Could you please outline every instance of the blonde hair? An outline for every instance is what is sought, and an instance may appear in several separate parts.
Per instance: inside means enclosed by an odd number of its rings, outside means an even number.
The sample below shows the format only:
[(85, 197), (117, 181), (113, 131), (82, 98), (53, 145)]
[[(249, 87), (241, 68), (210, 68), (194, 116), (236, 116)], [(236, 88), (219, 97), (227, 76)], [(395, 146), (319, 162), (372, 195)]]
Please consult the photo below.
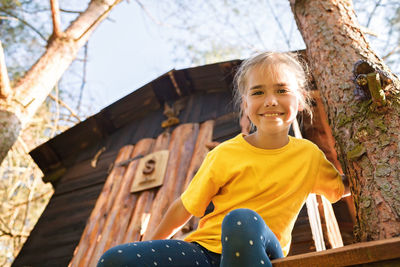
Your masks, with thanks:
[(243, 114), (242, 105), (242, 97), (246, 92), (247, 78), (250, 71), (257, 67), (267, 68), (276, 65), (285, 66), (292, 69), (297, 81), (299, 90), (299, 100), (304, 109), (310, 116), (312, 119), (311, 98), (307, 88), (307, 79), (308, 69), (306, 63), (296, 53), (282, 52), (261, 52), (243, 61), (237, 71), (234, 78), (234, 97), (235, 105), (240, 109), (240, 118)]

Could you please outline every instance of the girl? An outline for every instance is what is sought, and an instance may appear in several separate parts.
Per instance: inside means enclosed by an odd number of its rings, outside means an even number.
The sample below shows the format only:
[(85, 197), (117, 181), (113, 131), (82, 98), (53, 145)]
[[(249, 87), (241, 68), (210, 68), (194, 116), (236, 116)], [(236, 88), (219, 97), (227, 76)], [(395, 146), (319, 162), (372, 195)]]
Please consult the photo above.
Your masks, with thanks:
[[(286, 256), (289, 250), (292, 230), (298, 214), (309, 193), (322, 194), (332, 202), (338, 201), (344, 192), (344, 187), (339, 173), (316, 146), (307, 140), (297, 139), (288, 135), (288, 131), (298, 112), (303, 110), (310, 111), (306, 89), (306, 75), (295, 55), (287, 53), (260, 53), (243, 62), (235, 77), (237, 98), (256, 130), (250, 135), (240, 134), (218, 146), (207, 155), (201, 167), (184, 193), (170, 207), (152, 237), (152, 241), (139, 242), (121, 245), (110, 249), (100, 258), (98, 266), (253, 266), (272, 266), (270, 260)], [(185, 241), (173, 240), (164, 240), (170, 237), (194, 215), (201, 217), (198, 229), (185, 238)], [(214, 210), (204, 216), (206, 208), (212, 202)]]

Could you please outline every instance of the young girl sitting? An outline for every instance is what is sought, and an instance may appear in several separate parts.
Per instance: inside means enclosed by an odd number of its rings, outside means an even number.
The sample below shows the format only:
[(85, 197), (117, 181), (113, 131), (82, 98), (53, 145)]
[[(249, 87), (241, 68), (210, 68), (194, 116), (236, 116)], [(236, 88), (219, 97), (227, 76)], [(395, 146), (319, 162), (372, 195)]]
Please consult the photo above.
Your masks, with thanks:
[[(219, 145), (208, 153), (201, 167), (184, 193), (170, 207), (152, 237), (152, 241), (136, 242), (117, 246), (109, 250), (100, 258), (98, 266), (210, 266), (242, 267), (272, 266), (270, 260), (286, 256), (289, 250), (291, 241), (291, 232), (299, 212), (309, 193), (322, 194), (332, 202), (339, 200), (344, 192), (344, 186), (338, 172), (317, 147), (309, 141), (288, 136), (288, 131), (298, 112), (304, 110), (310, 111), (306, 89), (306, 75), (296, 56), (288, 53), (260, 53), (242, 63), (235, 77), (236, 87), (236, 96), (242, 104), (243, 110), (257, 130), (248, 135), (241, 134)], [(198, 228), (183, 240), (167, 240), (193, 216), (201, 217)], [(212, 202), (214, 210), (204, 216), (207, 206)]]

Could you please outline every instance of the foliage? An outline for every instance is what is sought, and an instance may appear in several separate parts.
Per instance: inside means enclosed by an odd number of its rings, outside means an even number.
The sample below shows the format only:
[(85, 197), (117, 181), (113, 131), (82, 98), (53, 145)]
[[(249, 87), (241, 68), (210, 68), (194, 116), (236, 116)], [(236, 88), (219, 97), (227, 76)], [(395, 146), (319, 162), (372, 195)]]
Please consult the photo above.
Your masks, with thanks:
[(246, 1), (202, 1), (176, 0), (174, 4), (163, 2), (153, 1), (142, 7), (150, 14), (150, 18), (164, 28), (169, 28), (167, 39), (174, 44), (173, 52), (177, 63), (182, 66), (205, 64), (214, 62), (247, 57), (253, 52), (270, 49), (275, 50), (293, 50), (304, 46), (300, 34), (296, 29), (296, 25), (293, 18), (288, 1), (274, 1), (276, 2), (254, 0)]
[[(150, 19), (162, 27), (171, 29), (166, 37), (174, 44), (173, 51), (177, 64), (186, 67), (191, 64), (198, 65), (239, 58), (246, 58), (252, 53), (263, 50), (291, 51), (305, 48), (301, 35), (298, 30), (288, 1), (272, 0), (228, 1), (224, 0), (214, 1), (207, 0), (203, 1), (177, 0), (170, 2), (151, 1), (145, 5), (137, 0), (136, 1), (144, 10)], [(400, 73), (400, 42), (400, 2), (385, 0), (359, 0), (354, 2), (355, 11), (363, 28), (367, 32), (367, 36), (374, 50), (382, 57), (395, 73)]]
[(47, 204), (53, 192), (53, 187), (49, 184), (44, 184), (41, 179), (43, 175), (32, 159), (28, 154), (29, 150), (48, 139), (48, 135), (43, 134), (47, 131), (53, 132), (53, 130), (48, 128), (54, 124), (49, 113), (49, 107), (44, 104), (37, 114), (10, 151), (0, 167), (0, 249), (0, 266), (10, 266), (13, 260), (20, 250)]
[[(8, 0), (0, 0), (0, 33), (1, 39), (5, 53), (7, 67), (9, 72), (10, 78), (18, 78), (34, 63), (37, 58), (44, 50), (47, 43), (47, 39), (51, 32), (51, 29), (44, 19), (49, 11), (48, 1), (30, 1)], [(43, 3), (47, 4), (44, 7)]]
[[(80, 121), (80, 117), (62, 101), (72, 99), (77, 96), (70, 96), (68, 91), (72, 91), (67, 83), (60, 83), (64, 86), (59, 90), (58, 85), (36, 114), (7, 155), (0, 168), (0, 266), (10, 266), (47, 204), (53, 192), (51, 184), (44, 184), (41, 179), (43, 175), (27, 152)], [(0, 36), (5, 53), (6, 63), (10, 78), (15, 82), (30, 68), (45, 50), (52, 31), (51, 13), (48, 1), (0, 0)], [(69, 12), (62, 18), (68, 22), (74, 19), (78, 12)], [(80, 66), (83, 62), (77, 62), (69, 71), (69, 76), (76, 79), (75, 68)], [(77, 7), (83, 4), (75, 1), (69, 1), (65, 6), (73, 4)]]
[(363, 0), (361, 1), (354, 1), (354, 7), (361, 25), (371, 32), (368, 36), (371, 44), (380, 57), (382, 57), (394, 73), (399, 74), (400, 72), (400, 1), (380, 0), (376, 0), (372, 1), (368, 0)]

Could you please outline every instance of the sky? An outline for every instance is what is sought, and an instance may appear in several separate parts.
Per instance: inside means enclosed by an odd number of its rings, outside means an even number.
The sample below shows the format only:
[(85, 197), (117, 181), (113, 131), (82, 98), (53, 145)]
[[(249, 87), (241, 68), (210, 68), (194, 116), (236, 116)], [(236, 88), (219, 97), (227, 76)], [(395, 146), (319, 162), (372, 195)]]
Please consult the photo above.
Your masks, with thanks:
[[(288, 49), (276, 26), (275, 20), (264, 10), (255, 10), (245, 5), (246, 10), (241, 11), (244, 15), (253, 12), (254, 16), (234, 16), (235, 12), (229, 5), (225, 5), (223, 1), (211, 2), (195, 2), (181, 15), (187, 18), (187, 27), (195, 28), (199, 34), (192, 36), (186, 31), (179, 31), (178, 27), (159, 26), (135, 1), (124, 1), (112, 9), (108, 20), (103, 21), (96, 29), (89, 40), (86, 82), (83, 95), (83, 106), (89, 107), (85, 115), (92, 115), (130, 93), (172, 69), (179, 69), (195, 66), (194, 62), (176, 62), (177, 56), (184, 57), (182, 50), (191, 43), (199, 50), (214, 46), (236, 50), (227, 58), (222, 56), (222, 60), (217, 60), (214, 55), (209, 56), (212, 62), (243, 58), (255, 48), (248, 49), (248, 42), (253, 44), (258, 43), (260, 50), (271, 49), (275, 45), (280, 48)], [(169, 19), (165, 24), (183, 22), (174, 19), (173, 7), (168, 8), (168, 2), (156, 3), (151, 1), (146, 3), (146, 7), (154, 18), (164, 21), (164, 15)], [(296, 38), (292, 38), (293, 49), (304, 48), (300, 34), (292, 30), (296, 28), (293, 18), (285, 25), (287, 32), (291, 31)], [(253, 30), (256, 24), (260, 28), (268, 29), (268, 34), (261, 33), (262, 42), (251, 38), (255, 38)], [(78, 90), (81, 82), (80, 77), (73, 83), (70, 78), (62, 78), (73, 85), (74, 89)], [(178, 42), (178, 49), (165, 39), (174, 35), (175, 46)], [(285, 2), (284, 9), (286, 14), (292, 16), (288, 2)], [(81, 77), (81, 67), (76, 67), (73, 71), (77, 72)], [(222, 15), (210, 12), (214, 9), (226, 15)], [(282, 20), (287, 20), (287, 15), (280, 14)], [(229, 25), (224, 23), (229, 15)], [(234, 28), (237, 32), (228, 29), (229, 27)], [(75, 103), (71, 103), (72, 108)]]
[(106, 20), (98, 27), (89, 40), (86, 84), (84, 94), (86, 100), (93, 99), (91, 103), (92, 112), (98, 113), (100, 110), (172, 69), (176, 66), (170, 56), (170, 46), (161, 36), (159, 27), (148, 19), (139, 6), (135, 2), (128, 3), (124, 1), (113, 9), (110, 15), (111, 20)]
[[(237, 56), (229, 59), (244, 58), (251, 49), (268, 50), (289, 50), (304, 49), (304, 44), (295, 24), (287, 1), (271, 0), (274, 6), (275, 14), (270, 10), (268, 5), (262, 5), (263, 8), (255, 9), (250, 5), (239, 5), (241, 17), (235, 9), (229, 9), (229, 5), (224, 5), (224, 1), (196, 1), (180, 15), (187, 18), (187, 27), (191, 27), (201, 34), (196, 37), (182, 31), (180, 36), (179, 30), (157, 25), (142, 9), (136, 2), (131, 0), (122, 2), (112, 9), (109, 19), (102, 22), (96, 29), (89, 40), (86, 81), (83, 98), (84, 106), (89, 107), (84, 115), (88, 116), (97, 113), (102, 109), (172, 69), (186, 68), (192, 66), (176, 62), (176, 56), (181, 54), (165, 38), (173, 35), (182, 49), (190, 37), (192, 43), (200, 50), (214, 45), (225, 48), (238, 50)], [(165, 15), (169, 19), (168, 23), (174, 21), (173, 8), (163, 1), (159, 2), (149, 1), (146, 6), (157, 19), (163, 20), (166, 10), (173, 13)], [(374, 19), (368, 27), (375, 32), (379, 25), (378, 20)], [(383, 42), (371, 37), (373, 45), (384, 46)], [(80, 77), (75, 83), (74, 89), (78, 90), (81, 82)], [(253, 28), (262, 29), (257, 39)], [(382, 8), (377, 10), (374, 18), (379, 18), (378, 12), (388, 11)], [(82, 77), (81, 67), (73, 69)], [(220, 15), (212, 12), (213, 9), (226, 15)], [(361, 22), (368, 20), (360, 15)], [(280, 20), (282, 31), (276, 20)], [(371, 11), (359, 14), (371, 14)], [(368, 9), (374, 9), (372, 4)], [(252, 45), (258, 45), (255, 49)], [(242, 48), (237, 46), (243, 44)]]

